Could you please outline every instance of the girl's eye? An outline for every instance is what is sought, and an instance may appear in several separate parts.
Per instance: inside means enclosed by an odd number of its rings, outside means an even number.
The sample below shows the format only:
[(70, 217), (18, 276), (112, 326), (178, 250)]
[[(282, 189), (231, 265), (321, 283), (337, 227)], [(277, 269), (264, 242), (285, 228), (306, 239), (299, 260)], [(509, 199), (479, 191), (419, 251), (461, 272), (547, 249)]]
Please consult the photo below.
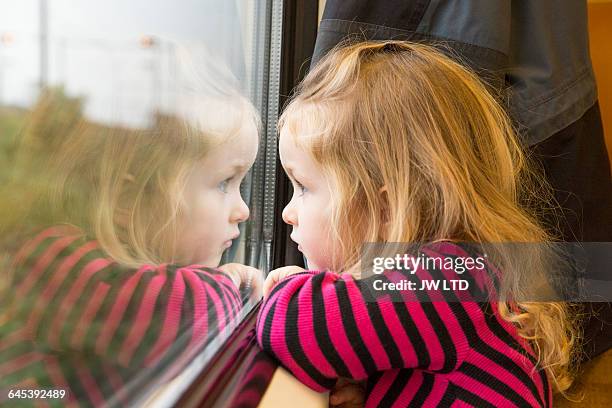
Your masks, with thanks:
[(308, 191), (300, 182), (296, 180), (297, 181), (295, 181), (298, 187), (300, 192), (300, 196), (307, 192)]
[(218, 187), (221, 192), (226, 193), (228, 192), (228, 186), (230, 182), (232, 179), (232, 177), (231, 177), (227, 179), (226, 179), (219, 183)]

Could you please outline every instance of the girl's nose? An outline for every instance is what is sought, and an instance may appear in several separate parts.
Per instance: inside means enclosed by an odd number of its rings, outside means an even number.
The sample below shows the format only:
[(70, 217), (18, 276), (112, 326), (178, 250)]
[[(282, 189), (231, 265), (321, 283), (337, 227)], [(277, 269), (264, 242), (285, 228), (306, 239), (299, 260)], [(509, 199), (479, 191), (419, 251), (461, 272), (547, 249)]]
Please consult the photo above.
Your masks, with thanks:
[(236, 223), (240, 223), (246, 221), (250, 215), (250, 211), (248, 206), (240, 196), (237, 205), (231, 215), (231, 222)]
[(295, 226), (297, 225), (297, 219), (295, 207), (293, 205), (293, 200), (291, 200), (283, 210), (282, 213), (282, 218), (284, 222), (290, 225)]

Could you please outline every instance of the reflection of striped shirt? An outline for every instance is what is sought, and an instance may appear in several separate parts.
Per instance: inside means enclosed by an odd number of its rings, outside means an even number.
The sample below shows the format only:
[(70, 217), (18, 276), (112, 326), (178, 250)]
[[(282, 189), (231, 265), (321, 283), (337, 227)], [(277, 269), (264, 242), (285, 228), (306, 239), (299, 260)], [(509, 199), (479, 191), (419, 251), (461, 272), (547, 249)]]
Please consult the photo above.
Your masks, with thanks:
[[(479, 407), (547, 407), (551, 405), (551, 389), (545, 371), (535, 369), (536, 358), (529, 344), (519, 336), (515, 327), (500, 317), (496, 302), (455, 301), (457, 294), (452, 291), (436, 292), (444, 297), (445, 301), (424, 301), (429, 293), (420, 294), (419, 300), (392, 302), (388, 294), (371, 301), (372, 281), (387, 274), (355, 281), (350, 275), (308, 271), (287, 277), (275, 286), (261, 308), (257, 326), (257, 333), (260, 346), (275, 357), (302, 382), (318, 391), (331, 390), (339, 376), (366, 381), (366, 407), (391, 406), (459, 406), (463, 403)], [(444, 242), (434, 250), (422, 249), (432, 257), (473, 257), (466, 247)], [(414, 275), (403, 276), (417, 282), (434, 279), (448, 279), (453, 271), (419, 268)], [(460, 277), (481, 290), (495, 287), (482, 281), (482, 276), (466, 272)]]
[[(235, 408), (241, 407), (245, 408), (258, 406), (264, 395), (271, 381), (277, 367), (276, 362), (266, 353), (256, 348), (255, 353), (248, 362), (245, 374), (241, 376), (239, 384), (236, 386), (234, 395), (230, 403), (225, 406)], [(254, 332), (253, 335), (250, 339), (254, 338)]]
[(232, 324), (242, 305), (238, 291), (228, 276), (218, 271), (197, 266), (180, 267), (173, 265), (144, 265), (136, 270), (121, 266), (106, 257), (95, 241), (88, 240), (77, 230), (64, 227), (53, 227), (39, 234), (25, 245), (14, 257), (9, 299), (3, 299), (0, 311), (0, 389), (17, 388), (66, 388), (74, 403), (86, 405), (98, 405), (105, 402), (127, 402), (124, 386), (133, 376), (143, 373), (145, 368), (169, 363), (179, 355), (179, 351), (201, 346)]

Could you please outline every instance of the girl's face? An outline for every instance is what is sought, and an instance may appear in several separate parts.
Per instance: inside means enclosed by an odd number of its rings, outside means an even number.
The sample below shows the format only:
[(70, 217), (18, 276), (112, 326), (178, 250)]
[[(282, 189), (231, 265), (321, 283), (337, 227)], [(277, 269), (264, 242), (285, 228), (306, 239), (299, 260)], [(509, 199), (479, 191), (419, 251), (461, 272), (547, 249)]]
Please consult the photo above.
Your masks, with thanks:
[(223, 253), (239, 235), (238, 224), (247, 220), (249, 216), (249, 208), (240, 195), (240, 184), (256, 157), (258, 146), (257, 129), (252, 122), (243, 126), (239, 133), (220, 145), (213, 148), (201, 162), (197, 163), (187, 181), (184, 198), (186, 208), (178, 243), (178, 250), (181, 261), (211, 267), (217, 267)]
[(293, 185), (293, 195), (291, 200), (283, 210), (282, 217), (285, 222), (293, 227), (291, 235), (291, 239), (298, 244), (298, 248), (307, 258), (309, 268), (319, 270), (331, 269), (333, 257), (331, 236), (330, 232), (332, 192), (324, 174), (308, 153), (296, 145), (292, 136), (281, 132), (279, 147), (280, 158), (282, 165)]

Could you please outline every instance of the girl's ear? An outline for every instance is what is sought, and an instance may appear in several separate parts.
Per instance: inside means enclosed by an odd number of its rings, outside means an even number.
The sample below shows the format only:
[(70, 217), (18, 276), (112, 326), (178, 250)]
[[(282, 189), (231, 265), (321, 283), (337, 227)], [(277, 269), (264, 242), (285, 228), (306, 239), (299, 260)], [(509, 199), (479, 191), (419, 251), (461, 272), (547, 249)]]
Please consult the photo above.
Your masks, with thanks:
[(388, 240), (389, 231), (390, 227), (390, 222), (389, 211), (390, 209), (388, 197), (388, 190), (386, 185), (383, 185), (378, 191), (381, 198), (380, 217), (382, 228), (381, 237), (384, 241)]

